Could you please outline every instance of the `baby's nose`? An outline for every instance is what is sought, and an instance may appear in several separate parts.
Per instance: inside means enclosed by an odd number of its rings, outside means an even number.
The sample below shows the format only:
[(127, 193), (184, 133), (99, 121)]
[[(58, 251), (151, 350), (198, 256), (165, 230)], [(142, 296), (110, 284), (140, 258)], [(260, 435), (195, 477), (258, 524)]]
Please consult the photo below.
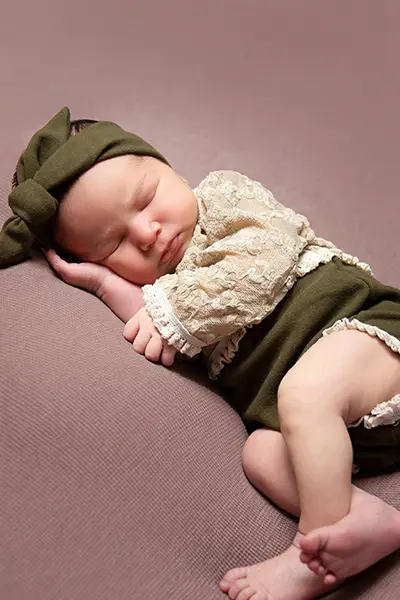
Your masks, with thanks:
[(139, 244), (142, 251), (147, 251), (156, 241), (161, 230), (161, 225), (157, 222), (152, 222), (146, 230), (142, 231), (141, 239)]

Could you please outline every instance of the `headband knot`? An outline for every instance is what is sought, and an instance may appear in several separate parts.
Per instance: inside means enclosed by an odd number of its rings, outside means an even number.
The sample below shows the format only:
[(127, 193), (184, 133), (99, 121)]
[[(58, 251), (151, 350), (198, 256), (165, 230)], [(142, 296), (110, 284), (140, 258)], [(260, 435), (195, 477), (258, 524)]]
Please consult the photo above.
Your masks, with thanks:
[(9, 204), (14, 213), (25, 222), (28, 228), (33, 230), (42, 225), (54, 216), (58, 207), (58, 203), (52, 195), (41, 185), (33, 179), (28, 179), (13, 189), (9, 196)]

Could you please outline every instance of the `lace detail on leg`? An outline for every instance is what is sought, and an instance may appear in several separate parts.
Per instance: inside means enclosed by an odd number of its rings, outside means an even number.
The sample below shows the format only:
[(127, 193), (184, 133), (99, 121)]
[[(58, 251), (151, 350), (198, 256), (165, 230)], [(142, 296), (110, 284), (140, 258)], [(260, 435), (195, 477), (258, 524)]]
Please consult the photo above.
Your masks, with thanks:
[(347, 329), (352, 330), (358, 330), (366, 333), (373, 337), (377, 337), (382, 341), (393, 351), (400, 354), (400, 340), (399, 340), (387, 332), (377, 327), (363, 323), (356, 319), (351, 319), (345, 318), (335, 322), (331, 327), (323, 331), (323, 336), (326, 336), (337, 331), (342, 331)]
[(372, 410), (370, 414), (363, 417), (363, 423), (366, 428), (369, 429), (382, 425), (398, 425), (400, 422), (400, 394), (398, 394), (390, 400), (379, 404)]
[(363, 424), (366, 429), (371, 429), (379, 426), (388, 425), (392, 425), (396, 426), (400, 424), (400, 394), (396, 394), (391, 400), (382, 402), (372, 409), (372, 410), (369, 414), (362, 417), (354, 423), (347, 426), (350, 427), (356, 427)]
[[(398, 425), (400, 422), (400, 394), (396, 394), (391, 400), (380, 403), (376, 407), (372, 409), (371, 413), (362, 417), (357, 422), (350, 425), (350, 427), (355, 427), (363, 423), (365, 428), (370, 429), (383, 425)], [(324, 331), (322, 336), (327, 336), (337, 331), (350, 330), (358, 330), (366, 333), (381, 340), (393, 351), (400, 354), (400, 340), (391, 335), (387, 332), (377, 327), (363, 323), (356, 319), (351, 319), (345, 318), (334, 323), (334, 325)]]

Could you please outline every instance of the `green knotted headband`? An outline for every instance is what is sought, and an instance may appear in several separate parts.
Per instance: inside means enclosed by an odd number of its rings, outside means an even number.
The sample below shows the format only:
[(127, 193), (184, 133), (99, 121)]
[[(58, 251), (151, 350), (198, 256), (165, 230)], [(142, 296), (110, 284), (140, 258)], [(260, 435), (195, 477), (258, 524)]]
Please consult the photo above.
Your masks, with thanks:
[(6, 267), (24, 260), (30, 256), (30, 250), (36, 239), (42, 246), (49, 247), (54, 243), (51, 237), (51, 221), (59, 206), (59, 198), (66, 187), (96, 163), (118, 156), (130, 154), (154, 157), (168, 164), (167, 160), (154, 148), (138, 136), (125, 131), (115, 123), (105, 121), (95, 122), (75, 135), (70, 135), (71, 124), (69, 108), (65, 107), (57, 114), (41, 129), (34, 134), (19, 160), (16, 171), (16, 185), (9, 195), (9, 204), (14, 214), (4, 224), (0, 234), (0, 267)]

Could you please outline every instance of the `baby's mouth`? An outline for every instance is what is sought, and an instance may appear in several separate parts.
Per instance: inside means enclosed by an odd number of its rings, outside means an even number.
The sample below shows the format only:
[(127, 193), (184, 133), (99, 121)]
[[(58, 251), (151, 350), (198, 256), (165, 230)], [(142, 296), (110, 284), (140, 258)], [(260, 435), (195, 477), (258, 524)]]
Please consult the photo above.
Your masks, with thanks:
[(160, 264), (163, 265), (169, 263), (174, 257), (177, 252), (181, 246), (180, 233), (170, 241), (165, 249), (162, 253), (160, 257)]

